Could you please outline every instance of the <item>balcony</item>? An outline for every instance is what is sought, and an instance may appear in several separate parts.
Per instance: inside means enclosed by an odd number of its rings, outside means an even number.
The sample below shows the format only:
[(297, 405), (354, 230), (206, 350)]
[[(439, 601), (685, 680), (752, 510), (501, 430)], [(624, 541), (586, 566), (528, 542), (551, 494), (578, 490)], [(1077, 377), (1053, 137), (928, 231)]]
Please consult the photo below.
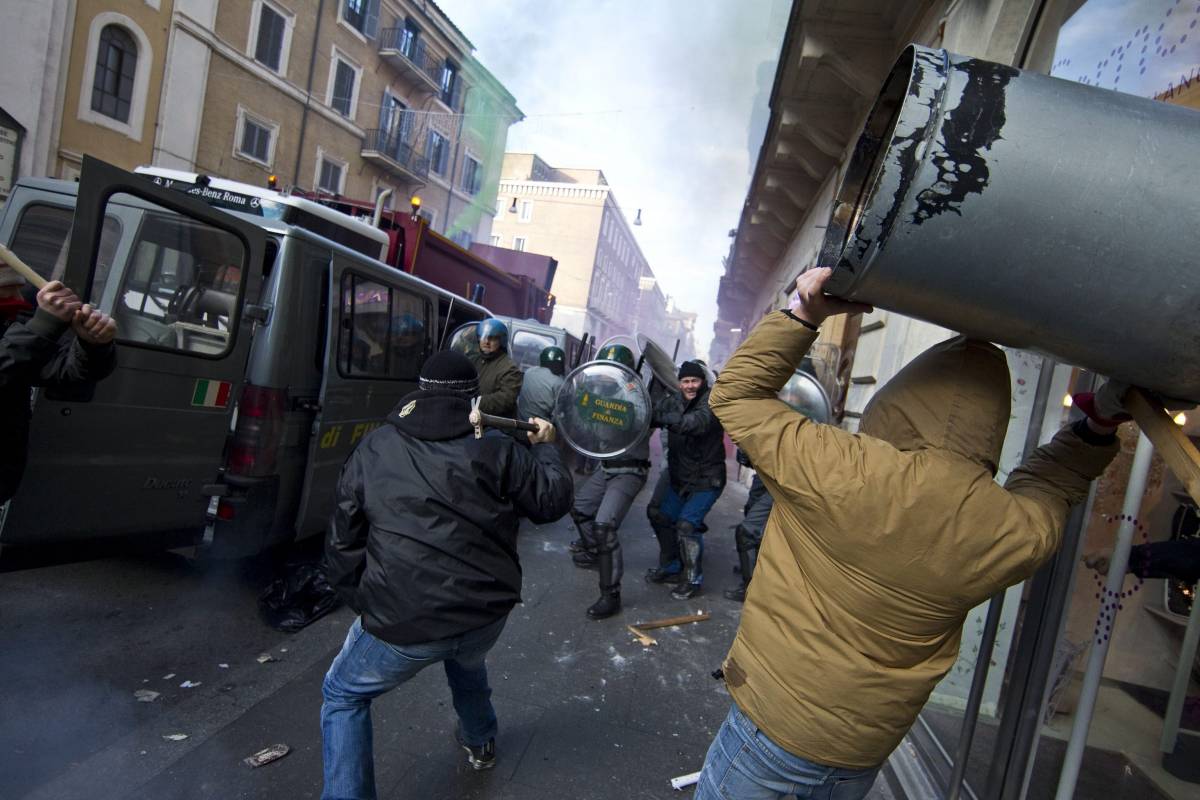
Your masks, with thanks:
[(393, 129), (367, 129), (364, 136), (361, 157), (376, 164), (406, 181), (424, 183), (427, 179), (429, 168), (429, 158), (418, 152), (414, 145), (405, 141), (399, 130)]
[(440, 92), (442, 62), (428, 53), (423, 38), (412, 36), (411, 32), (402, 27), (384, 29), (381, 33), (379, 54), (398, 72), (421, 88), (431, 92)]

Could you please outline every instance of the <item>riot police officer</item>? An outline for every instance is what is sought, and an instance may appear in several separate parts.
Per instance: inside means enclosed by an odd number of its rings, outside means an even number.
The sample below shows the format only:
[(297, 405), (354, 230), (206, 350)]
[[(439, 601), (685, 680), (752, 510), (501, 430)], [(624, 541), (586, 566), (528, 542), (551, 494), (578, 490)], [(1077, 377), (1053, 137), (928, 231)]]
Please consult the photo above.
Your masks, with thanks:
[(555, 404), (558, 393), (564, 381), (566, 359), (565, 352), (557, 346), (550, 346), (543, 349), (539, 357), (539, 366), (531, 368), (525, 372), (517, 404), (517, 415), (519, 419), (526, 420), (532, 417), (553, 421)]
[[(600, 460), (600, 465), (577, 491), (571, 514), (580, 535), (581, 546), (573, 557), (575, 565), (586, 568), (598, 567), (600, 598), (585, 611), (590, 619), (604, 619), (617, 613), (621, 610), (620, 583), (623, 572), (623, 557), (617, 531), (637, 495), (645, 484), (650, 466), (649, 453), (649, 437), (645, 436), (631, 451), (617, 457)], [(625, 345), (613, 344), (602, 349), (597, 359), (619, 363), (633, 370), (636, 364), (632, 353)]]
[(523, 382), (523, 373), (508, 353), (509, 333), (507, 326), (500, 320), (488, 317), (477, 324), (478, 353), (471, 353), (470, 357), (478, 373), (480, 388), (480, 410), (485, 413), (501, 416), (512, 417), (516, 413), (518, 396)]

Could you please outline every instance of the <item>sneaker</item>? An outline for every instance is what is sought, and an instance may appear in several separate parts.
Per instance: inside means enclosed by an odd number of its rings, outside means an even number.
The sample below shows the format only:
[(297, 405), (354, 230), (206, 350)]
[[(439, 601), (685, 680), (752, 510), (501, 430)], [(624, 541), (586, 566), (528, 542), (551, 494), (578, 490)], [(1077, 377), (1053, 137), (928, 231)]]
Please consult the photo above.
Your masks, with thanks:
[(468, 745), (462, 737), (461, 728), (456, 725), (455, 734), (456, 742), (467, 752), (468, 764), (475, 770), (479, 771), (494, 768), (496, 759), (494, 737), (489, 739), (486, 744), (479, 746)]

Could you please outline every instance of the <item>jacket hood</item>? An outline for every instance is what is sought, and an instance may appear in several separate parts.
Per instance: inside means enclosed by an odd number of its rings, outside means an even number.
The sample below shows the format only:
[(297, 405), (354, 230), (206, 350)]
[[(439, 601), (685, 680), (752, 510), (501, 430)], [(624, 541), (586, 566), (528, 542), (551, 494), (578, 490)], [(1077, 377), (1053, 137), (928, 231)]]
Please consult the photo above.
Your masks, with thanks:
[(1011, 383), (1006, 358), (1001, 350), (992, 344), (959, 336), (933, 346), (907, 365), (874, 396), (865, 410), (861, 421), (860, 432), (885, 441), (902, 451), (944, 449), (983, 465), (995, 474), (1010, 416)]
[(387, 421), (402, 432), (417, 439), (429, 441), (441, 441), (460, 437), (472, 432), (473, 428), (468, 419), (471, 409), (470, 400), (455, 392), (418, 390), (403, 397), (387, 417)]

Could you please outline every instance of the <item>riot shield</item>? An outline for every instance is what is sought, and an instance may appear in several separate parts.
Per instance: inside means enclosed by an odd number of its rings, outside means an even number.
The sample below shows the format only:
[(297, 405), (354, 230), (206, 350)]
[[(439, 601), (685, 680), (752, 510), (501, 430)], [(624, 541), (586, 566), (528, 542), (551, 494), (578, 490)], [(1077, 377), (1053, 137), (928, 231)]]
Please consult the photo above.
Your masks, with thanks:
[(828, 424), (832, 418), (832, 408), (830, 400), (825, 390), (814, 376), (805, 371), (797, 370), (780, 391), (779, 398), (797, 411), (815, 422)]
[(670, 355), (654, 341), (639, 333), (638, 341), (644, 362), (649, 366), (653, 377), (668, 393), (678, 393), (677, 369)]
[(634, 371), (619, 363), (607, 361), (593, 361), (581, 365), (567, 375), (556, 399), (555, 422), (558, 431), (569, 446), (583, 455), (595, 458), (610, 458), (622, 455), (641, 442), (649, 430), (652, 413), (651, 399), (644, 384)]
[(479, 347), (477, 335), (477, 322), (470, 322), (459, 326), (451, 335), (447, 349), (454, 351), (471, 358), (479, 355)]

